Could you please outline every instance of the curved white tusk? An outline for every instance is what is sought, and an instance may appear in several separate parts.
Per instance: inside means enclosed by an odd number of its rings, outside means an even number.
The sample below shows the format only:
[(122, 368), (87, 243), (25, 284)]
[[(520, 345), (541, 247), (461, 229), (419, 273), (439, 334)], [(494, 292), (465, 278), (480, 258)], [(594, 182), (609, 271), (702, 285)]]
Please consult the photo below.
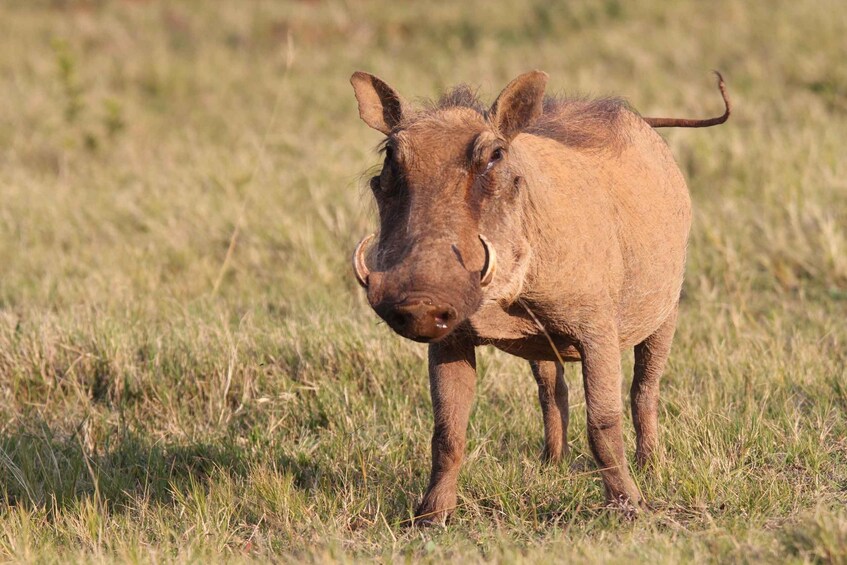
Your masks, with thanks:
[(481, 272), (481, 286), (484, 287), (492, 282), (496, 268), (496, 253), (494, 248), (488, 240), (481, 233), (479, 236), (485, 250), (485, 263)]
[(370, 273), (365, 262), (365, 249), (370, 241), (373, 239), (375, 234), (372, 233), (361, 240), (356, 247), (352, 257), (353, 268), (356, 279), (363, 288), (368, 288), (368, 278)]

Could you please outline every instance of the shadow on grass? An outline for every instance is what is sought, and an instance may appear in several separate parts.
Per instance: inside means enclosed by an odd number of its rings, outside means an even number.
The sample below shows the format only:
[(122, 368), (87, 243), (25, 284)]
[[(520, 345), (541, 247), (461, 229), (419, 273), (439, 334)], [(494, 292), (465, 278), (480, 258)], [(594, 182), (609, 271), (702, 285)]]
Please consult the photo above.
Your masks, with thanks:
[(246, 463), (243, 450), (229, 443), (157, 443), (139, 432), (127, 431), (108, 436), (103, 447), (89, 454), (78, 434), (62, 435), (55, 433), (44, 421), (26, 425), (27, 431), (0, 434), (0, 493), (5, 493), (8, 503), (61, 509), (76, 502), (82, 497), (97, 493), (112, 506), (126, 504), (132, 498), (142, 496), (153, 502), (165, 503), (173, 500), (174, 492), (189, 488), (191, 483), (204, 482), (216, 471), (232, 475), (245, 475)]
[[(82, 499), (96, 495), (113, 509), (131, 505), (141, 499), (154, 504), (172, 504), (200, 485), (208, 485), (213, 478), (227, 477), (245, 480), (252, 465), (266, 463), (271, 455), (248, 445), (243, 447), (230, 438), (201, 442), (157, 441), (142, 432), (129, 430), (117, 431), (105, 439), (102, 446), (92, 453), (85, 447), (79, 433), (58, 433), (43, 420), (30, 420), (19, 431), (0, 433), (0, 507), (6, 504), (45, 509), (49, 511), (75, 506)], [(315, 462), (303, 457), (281, 456), (277, 454), (274, 460), (279, 471), (292, 475), (296, 489), (307, 490), (315, 488), (321, 483), (337, 481), (339, 477), (327, 476)]]

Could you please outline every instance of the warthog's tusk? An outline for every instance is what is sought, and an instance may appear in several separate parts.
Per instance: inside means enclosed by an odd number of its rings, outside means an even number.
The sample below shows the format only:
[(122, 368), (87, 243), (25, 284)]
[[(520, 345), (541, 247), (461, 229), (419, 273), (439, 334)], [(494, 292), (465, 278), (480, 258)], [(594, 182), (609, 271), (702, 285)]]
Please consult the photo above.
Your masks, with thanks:
[(481, 272), (481, 286), (487, 286), (493, 279), (496, 268), (496, 253), (493, 246), (491, 244), (481, 233), (479, 236), (485, 250), (485, 263)]
[(359, 284), (364, 288), (368, 288), (368, 278), (370, 273), (365, 262), (365, 249), (370, 241), (373, 239), (375, 234), (372, 233), (361, 240), (356, 247), (352, 259), (354, 273)]

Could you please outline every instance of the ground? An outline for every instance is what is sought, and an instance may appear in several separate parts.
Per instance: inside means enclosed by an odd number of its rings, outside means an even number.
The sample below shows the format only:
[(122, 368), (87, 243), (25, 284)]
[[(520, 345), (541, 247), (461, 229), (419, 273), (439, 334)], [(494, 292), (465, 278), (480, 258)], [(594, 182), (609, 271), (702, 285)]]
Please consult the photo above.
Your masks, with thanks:
[[(18, 562), (171, 562), (421, 560), (534, 562), (847, 561), (847, 160), (843, 159), (847, 132), (847, 5), (838, 0), (759, 2), (530, 2), (401, 3), (9, 0), (0, 4), (0, 322), (0, 559)], [(542, 419), (528, 365), (495, 351), (483, 351), (458, 509), (448, 526), (417, 530), (407, 524), (427, 481), (431, 420), (424, 346), (399, 339), (370, 312), (347, 262), (356, 241), (376, 225), (365, 183), (380, 136), (359, 121), (348, 76), (355, 70), (373, 71), (410, 98), (431, 97), (459, 81), (476, 85), (489, 101), (513, 76), (533, 68), (546, 70), (554, 92), (625, 96), (644, 115), (706, 117), (723, 111), (710, 69), (722, 70), (736, 109), (728, 124), (713, 129), (664, 131), (689, 183), (695, 212), (677, 337), (663, 384), (660, 419), (664, 448), (655, 469), (633, 475), (654, 509), (632, 522), (603, 508), (602, 486), (587, 448), (579, 366), (567, 368), (572, 395), (571, 456), (558, 467), (541, 467)], [(627, 415), (628, 453), (634, 443)], [(624, 355), (627, 382), (633, 357)]]

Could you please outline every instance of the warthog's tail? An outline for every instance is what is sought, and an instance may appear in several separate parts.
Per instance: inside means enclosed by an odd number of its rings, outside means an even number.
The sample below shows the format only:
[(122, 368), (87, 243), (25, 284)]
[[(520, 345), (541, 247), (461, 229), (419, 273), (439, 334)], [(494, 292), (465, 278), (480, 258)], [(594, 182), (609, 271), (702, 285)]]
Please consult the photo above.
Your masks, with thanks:
[(643, 118), (649, 125), (655, 128), (666, 127), (680, 127), (695, 128), (715, 126), (726, 122), (730, 115), (731, 111), (731, 105), (722, 75), (717, 71), (714, 72), (718, 79), (718, 84), (725, 106), (725, 112), (721, 116), (712, 118), (704, 119), (666, 118), (653, 118), (647, 117)]

